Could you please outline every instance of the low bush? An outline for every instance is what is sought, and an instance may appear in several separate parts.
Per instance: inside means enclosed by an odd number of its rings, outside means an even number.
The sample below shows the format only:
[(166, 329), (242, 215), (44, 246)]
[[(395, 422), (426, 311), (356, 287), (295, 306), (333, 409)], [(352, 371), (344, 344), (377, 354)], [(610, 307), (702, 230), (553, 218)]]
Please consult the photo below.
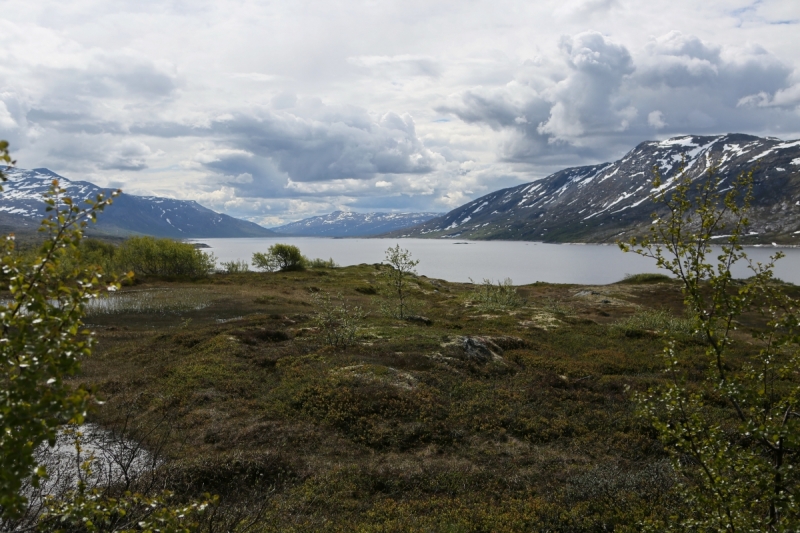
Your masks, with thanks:
[(496, 283), (489, 279), (484, 279), (482, 283), (477, 285), (469, 297), (478, 307), (489, 310), (500, 310), (522, 306), (524, 302), (517, 292), (510, 278), (506, 278), (502, 282), (498, 280)]
[(331, 258), (325, 260), (320, 258), (310, 259), (305, 259), (308, 268), (337, 268), (340, 266)]
[(256, 268), (270, 272), (279, 271), (298, 271), (305, 270), (306, 266), (307, 260), (301, 253), (298, 247), (293, 245), (277, 243), (269, 247), (267, 253), (257, 252), (252, 255), (252, 263)]
[(160, 239), (146, 236), (129, 238), (115, 252), (114, 263), (123, 270), (132, 270), (136, 275), (168, 277), (184, 277), (193, 278), (207, 276), (215, 270), (216, 262), (214, 257), (196, 248), (192, 244), (184, 243), (168, 239)]
[(342, 298), (341, 294), (337, 295), (338, 302), (332, 301), (329, 293), (316, 293), (312, 296), (316, 309), (317, 307), (315, 321), (321, 332), (327, 345), (339, 348), (354, 344), (358, 330), (363, 322), (365, 314), (359, 306), (351, 306)]
[(249, 262), (242, 260), (232, 260), (234, 261), (221, 262), (222, 271), (227, 274), (237, 274), (244, 273), (249, 271)]

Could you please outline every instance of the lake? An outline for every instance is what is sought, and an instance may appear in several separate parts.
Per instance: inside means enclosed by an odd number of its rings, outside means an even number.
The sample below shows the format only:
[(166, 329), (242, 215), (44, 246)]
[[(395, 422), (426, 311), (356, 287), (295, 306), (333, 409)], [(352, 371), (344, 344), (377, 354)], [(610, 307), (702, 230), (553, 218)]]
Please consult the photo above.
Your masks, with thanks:
[[(343, 239), (304, 237), (193, 239), (189, 242), (203, 242), (211, 247), (205, 251), (213, 252), (218, 261), (249, 260), (254, 252), (266, 252), (270, 245), (280, 242), (295, 245), (309, 258), (331, 259), (343, 266), (365, 263), (378, 263), (383, 261), (386, 249), (397, 244), (411, 252), (412, 257), (420, 261), (416, 271), (429, 277), (458, 282), (480, 281), (485, 278), (494, 280), (510, 278), (518, 285), (541, 281), (553, 283), (604, 284), (620, 281), (624, 275), (658, 271), (653, 261), (631, 253), (623, 253), (616, 245), (576, 244), (549, 244), (537, 242), (509, 241), (474, 241), (431, 239)], [(746, 252), (753, 260), (763, 262), (779, 248), (787, 255), (776, 265), (775, 274), (778, 278), (800, 285), (800, 248), (748, 247)], [(749, 276), (745, 267), (734, 269), (734, 276), (741, 277)]]

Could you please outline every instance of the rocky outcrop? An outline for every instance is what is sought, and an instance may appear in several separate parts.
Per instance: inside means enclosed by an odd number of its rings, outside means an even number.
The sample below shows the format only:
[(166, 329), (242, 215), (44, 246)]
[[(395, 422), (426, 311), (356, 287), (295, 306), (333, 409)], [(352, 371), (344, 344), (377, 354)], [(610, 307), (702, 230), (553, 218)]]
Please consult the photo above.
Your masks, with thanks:
[(516, 337), (506, 336), (457, 336), (451, 340), (442, 344), (443, 348), (458, 359), (481, 364), (492, 362), (497, 363), (505, 363), (503, 356), (505, 350), (523, 348), (528, 345), (524, 340)]

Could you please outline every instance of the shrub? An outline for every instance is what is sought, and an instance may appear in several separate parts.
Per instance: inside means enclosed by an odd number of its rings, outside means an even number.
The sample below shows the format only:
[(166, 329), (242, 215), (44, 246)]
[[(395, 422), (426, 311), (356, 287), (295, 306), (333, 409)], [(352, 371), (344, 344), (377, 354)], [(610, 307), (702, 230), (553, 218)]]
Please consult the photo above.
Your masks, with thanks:
[(331, 258), (325, 260), (320, 258), (316, 258), (311, 260), (306, 259), (306, 263), (309, 268), (337, 268), (340, 266)]
[[(84, 308), (86, 300), (98, 296), (102, 288), (99, 267), (75, 268), (65, 282), (60, 263), (75, 254), (80, 244), (87, 218), (92, 218), (112, 201), (99, 195), (85, 211), (63, 196), (66, 191), (54, 181), (44, 199), (54, 213), (42, 222), (41, 230), (46, 233), (46, 239), (35, 261), (23, 261), (14, 252), (14, 239), (12, 235), (6, 236), (0, 242), (2, 269), (8, 281), (3, 283), (10, 296), (0, 304), (0, 318), (3, 334), (0, 344), (0, 423), (4, 429), (0, 433), (0, 523), (22, 514), (28, 502), (21, 490), (23, 480), (28, 479), (35, 488), (47, 474), (45, 468), (35, 463), (34, 450), (44, 442), (54, 443), (58, 426), (66, 421), (81, 422), (91, 394), (82, 387), (73, 387), (67, 380), (78, 371), (80, 358), (89, 355), (94, 339), (82, 331)], [(0, 160), (5, 147), (0, 142)], [(118, 286), (112, 281), (108, 288), (114, 289)]]
[(229, 274), (237, 274), (244, 273), (249, 271), (249, 262), (242, 260), (232, 260), (234, 261), (222, 262), (220, 264), (224, 273)]
[(123, 243), (117, 251), (115, 260), (124, 270), (131, 270), (136, 274), (148, 276), (183, 277), (195, 278), (207, 276), (215, 270), (215, 258), (211, 255), (207, 254), (190, 244), (167, 239), (160, 239), (147, 236), (130, 238)]
[[(485, 309), (497, 309), (501, 310), (505, 309), (518, 307), (522, 305), (523, 301), (517, 292), (510, 277), (502, 281), (498, 280), (495, 284), (491, 279), (484, 279), (482, 283), (477, 285), (469, 297), (479, 307)], [(474, 283), (471, 278), (470, 282)]]
[[(685, 303), (694, 329), (704, 341), (706, 378), (691, 386), (687, 382), (687, 369), (694, 355), (672, 340), (665, 348), (667, 383), (637, 396), (640, 414), (650, 421), (671, 457), (679, 478), (676, 490), (690, 511), (688, 515), (662, 523), (649, 524), (654, 531), (797, 531), (800, 526), (800, 508), (797, 497), (800, 479), (797, 463), (797, 444), (800, 440), (800, 385), (797, 380), (800, 314), (797, 301), (774, 285), (772, 271), (782, 251), (763, 263), (749, 260), (740, 240), (749, 232), (748, 215), (753, 198), (753, 171), (731, 180), (723, 179), (712, 166), (704, 179), (692, 180), (683, 170), (669, 187), (664, 187), (656, 169), (653, 198), (665, 208), (666, 217), (655, 214), (649, 237), (619, 246), (649, 258), (680, 279)], [(745, 312), (763, 316), (766, 323), (738, 348), (745, 361), (732, 349), (742, 337), (734, 333), (736, 322)], [(754, 275), (746, 280), (734, 281), (730, 270), (739, 260), (746, 263)], [(715, 250), (715, 234), (727, 234), (726, 242)], [(712, 403), (727, 410), (710, 408)]]
[(257, 252), (253, 254), (252, 263), (256, 268), (270, 272), (279, 271), (297, 271), (304, 270), (306, 266), (306, 260), (301, 253), (298, 247), (292, 245), (279, 243), (270, 246), (267, 253)]
[(409, 291), (410, 279), (416, 275), (415, 267), (420, 261), (412, 259), (409, 251), (400, 248), (399, 244), (393, 248), (391, 247), (386, 250), (385, 260), (389, 267), (381, 273), (392, 302), (384, 306), (383, 311), (390, 316), (402, 319), (410, 314)]
[(317, 309), (315, 319), (316, 323), (323, 335), (326, 344), (335, 347), (345, 347), (355, 343), (356, 334), (365, 317), (363, 310), (358, 306), (349, 306), (339, 293), (337, 297), (338, 303), (332, 301), (329, 293), (315, 293), (312, 297)]
[[(209, 506), (209, 502), (191, 503), (176, 508), (165, 503), (169, 493), (151, 497), (126, 492), (117, 499), (98, 489), (90, 489), (83, 480), (67, 493), (46, 497), (43, 508), (31, 510), (24, 485), (37, 489), (49, 473), (46, 465), (37, 463), (36, 450), (46, 443), (55, 444), (59, 427), (65, 423), (82, 423), (92, 395), (84, 386), (70, 383), (72, 377), (79, 371), (81, 358), (91, 354), (95, 337), (82, 327), (86, 303), (106, 290), (116, 290), (119, 286), (114, 279), (101, 281), (101, 268), (80, 263), (66, 275), (63, 262), (72, 264), (74, 256), (80, 252), (85, 226), (113, 201), (100, 194), (84, 208), (78, 207), (54, 179), (45, 197), (50, 215), (42, 221), (40, 229), (47, 238), (33, 261), (26, 261), (16, 253), (13, 234), (0, 238), (0, 261), (5, 278), (2, 287), (8, 291), (8, 298), (0, 302), (0, 319), (3, 335), (0, 345), (0, 448), (0, 529), (7, 531), (191, 531), (199, 528), (199, 519)], [(11, 164), (6, 141), (0, 141), (0, 161)], [(87, 462), (81, 466), (87, 480), (90, 469)], [(0, 170), (0, 182), (7, 180)]]

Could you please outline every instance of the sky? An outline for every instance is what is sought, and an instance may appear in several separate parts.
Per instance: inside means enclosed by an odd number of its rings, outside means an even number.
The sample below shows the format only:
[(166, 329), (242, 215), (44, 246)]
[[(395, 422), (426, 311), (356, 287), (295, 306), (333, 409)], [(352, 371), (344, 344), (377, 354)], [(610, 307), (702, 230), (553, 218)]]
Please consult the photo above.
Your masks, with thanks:
[(352, 211), (445, 212), (492, 191), (539, 179), (562, 168), (616, 160), (640, 142), (686, 134), (707, 135), (737, 132), (788, 139), (800, 138), (800, 4), (797, 0), (525, 0), (279, 1), (165, 0), (0, 0), (0, 139), (8, 140), (19, 168), (46, 167), (72, 180), (85, 180), (131, 193), (195, 200), (212, 209), (269, 227), (338, 209)]

